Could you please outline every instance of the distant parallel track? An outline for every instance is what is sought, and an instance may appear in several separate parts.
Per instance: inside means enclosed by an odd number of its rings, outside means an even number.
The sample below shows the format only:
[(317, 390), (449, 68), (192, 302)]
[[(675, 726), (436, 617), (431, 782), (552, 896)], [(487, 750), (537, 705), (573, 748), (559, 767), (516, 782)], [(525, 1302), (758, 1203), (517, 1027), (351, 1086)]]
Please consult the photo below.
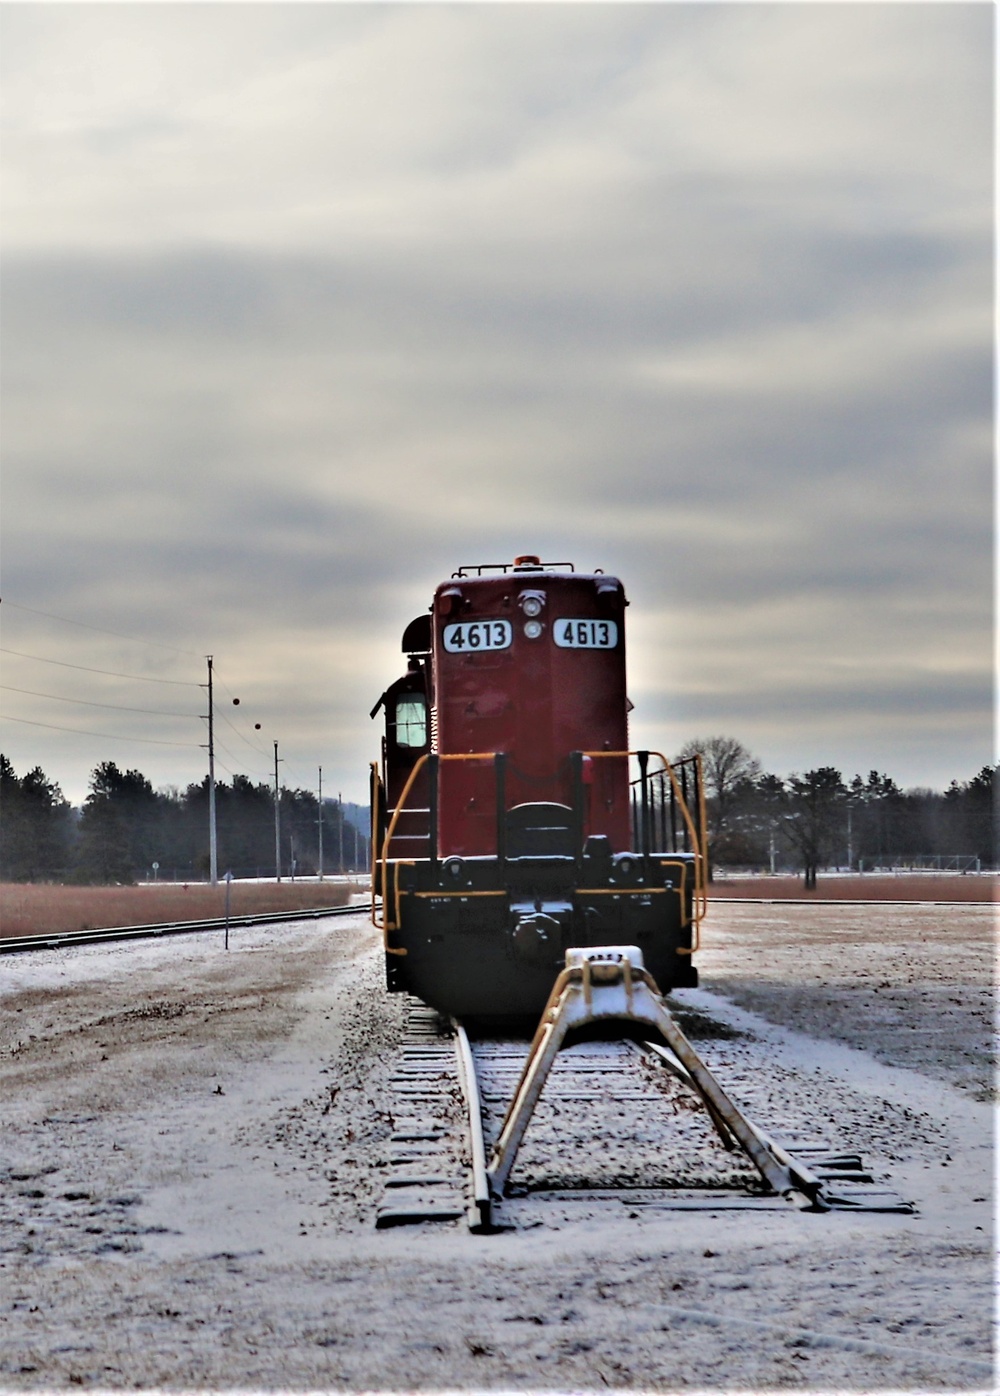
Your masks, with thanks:
[[(45, 933), (18, 937), (0, 938), (0, 954), (75, 946), (119, 940), (130, 940), (225, 929), (226, 919), (221, 918), (69, 932)], [(963, 902), (947, 903), (922, 901), (854, 900), (818, 900), (814, 899), (725, 897), (712, 899), (714, 905), (737, 904), (751, 904), (775, 906), (893, 906), (990, 905), (989, 902)], [(263, 923), (275, 923), (330, 916), (342, 916), (357, 913), (370, 914), (372, 905), (368, 903), (350, 906), (232, 916), (228, 919), (231, 928)]]
[(804, 898), (731, 897), (725, 896), (715, 897), (709, 892), (708, 899), (713, 908), (732, 904), (745, 904), (779, 906), (841, 907), (868, 906), (876, 907), (903, 906), (915, 907), (942, 906), (958, 907), (971, 906), (984, 906), (993, 904), (993, 899), (985, 898), (981, 900), (969, 899), (956, 901), (876, 898), (871, 899), (851, 898)]
[[(222, 918), (54, 933), (44, 933), (20, 937), (0, 938), (0, 955), (123, 940), (135, 940), (179, 934), (224, 930), (228, 920)], [(371, 913), (370, 903), (357, 905), (232, 916), (228, 918), (229, 929), (261, 924)]]

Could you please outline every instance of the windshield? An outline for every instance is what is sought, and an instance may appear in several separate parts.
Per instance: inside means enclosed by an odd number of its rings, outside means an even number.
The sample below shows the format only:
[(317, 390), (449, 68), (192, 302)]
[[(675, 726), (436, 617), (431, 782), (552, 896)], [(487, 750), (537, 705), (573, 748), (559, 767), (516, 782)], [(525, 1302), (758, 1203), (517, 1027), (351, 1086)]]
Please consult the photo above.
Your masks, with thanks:
[(425, 746), (427, 741), (427, 712), (425, 699), (418, 695), (408, 695), (397, 700), (395, 711), (396, 740), (398, 745), (413, 748)]

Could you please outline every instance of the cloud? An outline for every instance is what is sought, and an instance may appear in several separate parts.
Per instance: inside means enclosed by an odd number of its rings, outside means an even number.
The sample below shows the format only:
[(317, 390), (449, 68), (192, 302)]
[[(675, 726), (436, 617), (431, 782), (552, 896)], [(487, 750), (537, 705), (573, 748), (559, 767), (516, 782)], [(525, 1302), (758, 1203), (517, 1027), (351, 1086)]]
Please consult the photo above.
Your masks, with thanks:
[[(821, 764), (857, 744), (904, 783), (947, 780), (989, 760), (992, 297), (991, 10), (974, 6), (169, 6), (7, 6), (0, 17), (5, 38), (4, 454), (6, 595), (16, 601), (232, 663), (304, 769), (316, 763), (361, 799), (369, 706), (399, 665), (398, 633), (456, 564), (535, 551), (620, 573), (631, 595), (633, 690), (678, 739), (709, 726), (765, 742), (772, 768)], [(15, 646), (88, 662), (105, 642), (19, 617)], [(46, 748), (23, 729), (14, 752), (77, 763), (71, 744)], [(105, 667), (152, 664), (157, 652), (111, 650)]]

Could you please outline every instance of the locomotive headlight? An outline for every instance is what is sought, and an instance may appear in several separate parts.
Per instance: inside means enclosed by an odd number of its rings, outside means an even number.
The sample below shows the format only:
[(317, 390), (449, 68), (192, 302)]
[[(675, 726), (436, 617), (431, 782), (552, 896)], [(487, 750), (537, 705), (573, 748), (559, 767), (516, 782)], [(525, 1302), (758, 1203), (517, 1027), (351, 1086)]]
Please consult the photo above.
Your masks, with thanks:
[(522, 612), (526, 617), (533, 618), (538, 617), (542, 612), (546, 603), (546, 595), (543, 590), (533, 589), (525, 589), (520, 592), (517, 598), (517, 603)]
[(523, 632), (526, 638), (534, 640), (541, 636), (543, 629), (542, 623), (537, 620), (533, 619), (526, 622), (523, 628)]
[(438, 611), (443, 616), (454, 615), (462, 609), (463, 597), (459, 588), (452, 587), (441, 592), (438, 598)]

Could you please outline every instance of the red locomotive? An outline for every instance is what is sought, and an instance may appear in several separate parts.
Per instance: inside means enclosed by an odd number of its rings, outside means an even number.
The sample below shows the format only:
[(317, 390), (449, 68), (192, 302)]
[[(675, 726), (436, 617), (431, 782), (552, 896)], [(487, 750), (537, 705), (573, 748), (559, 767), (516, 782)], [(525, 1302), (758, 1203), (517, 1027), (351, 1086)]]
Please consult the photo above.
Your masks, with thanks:
[(539, 1015), (570, 947), (636, 944), (662, 990), (697, 984), (692, 958), (704, 902), (704, 807), (697, 759), (671, 768), (660, 754), (628, 749), (623, 586), (616, 578), (526, 556), (509, 565), (464, 566), (437, 588), (430, 611), (410, 624), (402, 637), (409, 670), (381, 696), (371, 716), (385, 708), (382, 760), (372, 768), (373, 892), (380, 897), (389, 990), (410, 992), (443, 1011), (470, 1018)]

